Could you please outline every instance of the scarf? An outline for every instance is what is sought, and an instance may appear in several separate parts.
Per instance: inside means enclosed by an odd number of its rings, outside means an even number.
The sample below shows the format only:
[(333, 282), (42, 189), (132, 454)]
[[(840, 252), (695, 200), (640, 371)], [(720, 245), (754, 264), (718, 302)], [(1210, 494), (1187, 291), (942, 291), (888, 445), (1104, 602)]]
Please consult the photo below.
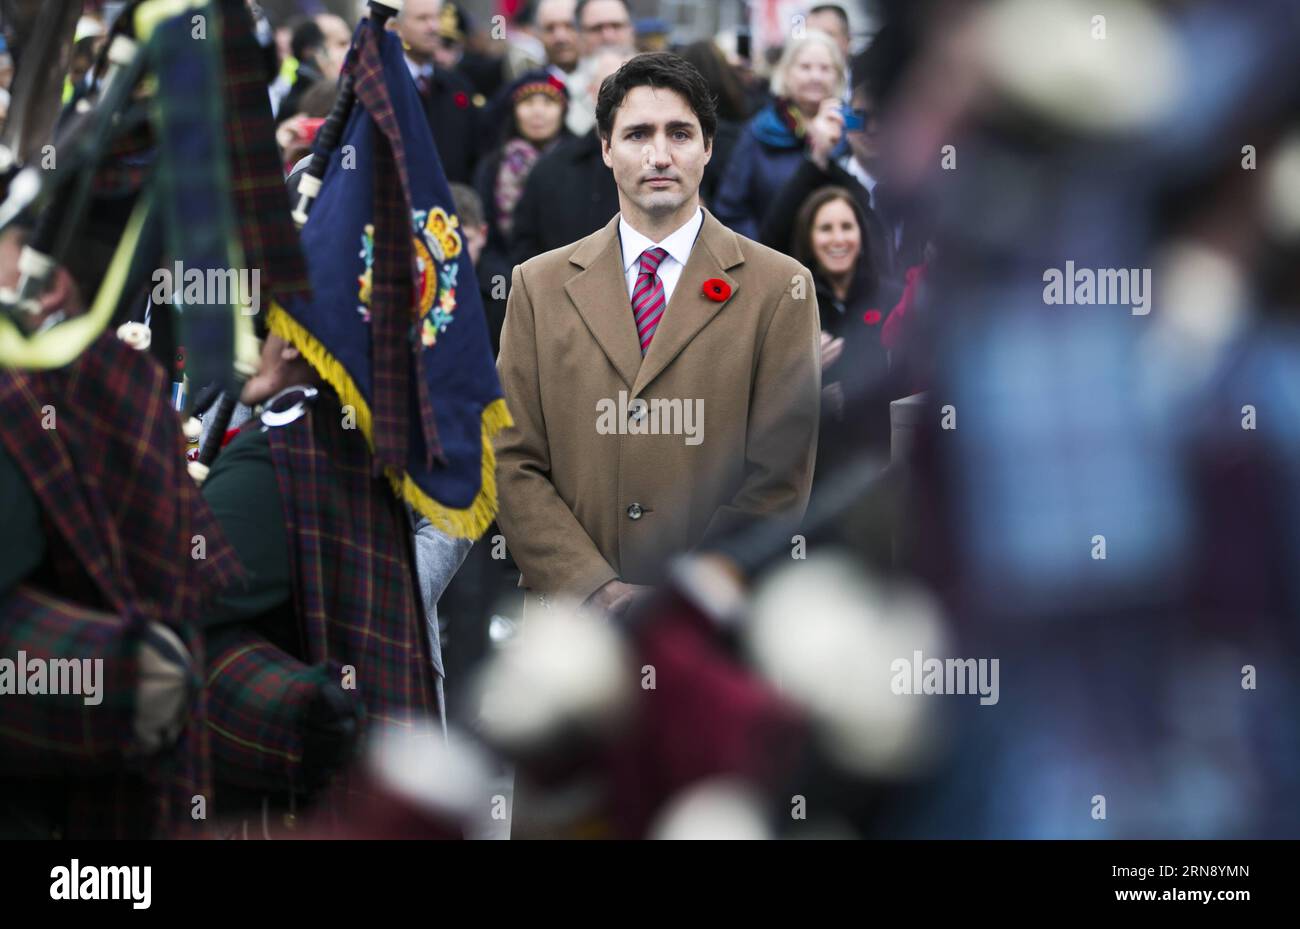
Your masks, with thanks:
[(537, 160), (554, 144), (554, 139), (540, 150), (525, 139), (516, 137), (511, 139), (503, 145), (501, 161), (495, 178), (494, 195), (499, 227), (506, 237), (510, 236), (513, 225), (513, 212), (523, 192), (524, 185)]
[(776, 114), (781, 123), (789, 130), (796, 139), (803, 140), (806, 133), (806, 119), (791, 99), (782, 97), (774, 101), (774, 106)]

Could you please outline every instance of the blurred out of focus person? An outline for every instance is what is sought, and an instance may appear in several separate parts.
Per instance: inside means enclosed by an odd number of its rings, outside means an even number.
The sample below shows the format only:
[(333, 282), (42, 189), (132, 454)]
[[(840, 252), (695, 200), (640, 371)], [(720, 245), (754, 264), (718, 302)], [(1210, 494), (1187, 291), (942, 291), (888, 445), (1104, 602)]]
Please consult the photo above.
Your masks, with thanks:
[(435, 66), (461, 74), (474, 88), (476, 106), (498, 93), (505, 82), (504, 56), (484, 54), (482, 36), (475, 33), (473, 21), (460, 4), (444, 0), (439, 17), (439, 38), (434, 54)]
[(471, 183), (479, 149), (480, 127), (479, 109), (474, 100), (474, 88), (466, 78), (451, 69), (436, 65), (437, 56), (443, 52), (441, 30), (441, 3), (437, 0), (406, 0), (402, 10), (395, 20), (395, 29), (403, 43), (407, 64), (417, 87), (448, 181)]
[(492, 342), (494, 358), (499, 350), (500, 331), (503, 323), (506, 303), (504, 286), (494, 287), (493, 273), (482, 260), (489, 235), (489, 230), (482, 200), (473, 188), (465, 184), (451, 183), (450, 187), (461, 234), (475, 271)]
[(575, 0), (540, 0), (536, 9), (535, 30), (545, 49), (545, 67), (558, 78), (565, 80), (577, 68), (579, 59), (579, 41), (577, 28)]
[(845, 116), (837, 106), (826, 106), (809, 125), (804, 158), (789, 179), (767, 206), (759, 231), (759, 240), (770, 247), (789, 252), (793, 246), (794, 218), (800, 207), (814, 191), (829, 185), (844, 189), (851, 193), (866, 223), (867, 241), (880, 293), (872, 296), (884, 306), (892, 306), (902, 293), (904, 267), (897, 256), (895, 227), (881, 214), (874, 197), (879, 167), (879, 126), (870, 85), (864, 81), (854, 86), (847, 132)]
[(581, 53), (587, 57), (602, 48), (619, 48), (632, 46), (634, 41), (633, 25), (627, 4), (622, 0), (578, 0), (576, 11)]
[(670, 24), (662, 18), (656, 17), (638, 19), (634, 22), (635, 46), (638, 51), (643, 53), (669, 50)]
[(515, 213), (529, 176), (542, 156), (554, 149), (561, 139), (570, 137), (563, 124), (568, 102), (568, 92), (562, 82), (543, 69), (523, 74), (511, 84), (498, 104), (507, 111), (500, 144), (480, 161), (475, 173), (474, 188), (480, 199), (490, 234), (481, 265), (493, 274), (502, 274), (507, 280), (510, 272), (509, 245), (513, 232)]
[(595, 126), (595, 100), (600, 82), (593, 73), (594, 55), (605, 49), (627, 49), (635, 55), (633, 26), (628, 6), (623, 0), (579, 0), (576, 7), (579, 44), (581, 59), (577, 68), (566, 81), (570, 92), (571, 103), (566, 120), (569, 130), (575, 135), (583, 135)]
[(332, 14), (323, 14), (312, 19), (304, 21), (294, 28), (291, 43), (292, 54), (297, 63), (293, 84), (280, 102), (276, 117), (279, 123), (301, 113), (303, 97), (318, 83), (333, 85), (337, 82), (345, 56), (350, 46), (351, 34), (345, 22), (339, 17)]
[(883, 455), (889, 444), (889, 403), (876, 392), (863, 396), (861, 385), (882, 385), (888, 373), (888, 354), (881, 340), (885, 313), (875, 304), (876, 274), (866, 240), (865, 221), (859, 204), (849, 190), (834, 186), (817, 189), (801, 206), (795, 219), (794, 258), (812, 271), (821, 329), (822, 402), (817, 461), (817, 475), (831, 474), (850, 454), (859, 454), (865, 447)]
[(845, 60), (850, 60), (850, 24), (848, 16), (844, 8), (836, 4), (820, 4), (811, 8), (806, 16), (805, 25), (808, 30), (822, 32), (830, 36), (835, 42)]
[(708, 208), (713, 208), (718, 187), (724, 174), (737, 141), (747, 119), (745, 91), (738, 75), (716, 43), (711, 40), (700, 40), (685, 46), (679, 54), (699, 70), (717, 97), (718, 130), (714, 140), (713, 155), (706, 168), (700, 190), (702, 199)]
[[(593, 126), (584, 136), (565, 138), (551, 151), (541, 158), (529, 176), (522, 196), (516, 208), (510, 245), (512, 264), (518, 264), (544, 252), (573, 242), (603, 227), (619, 210), (618, 192), (611, 172), (603, 162), (598, 130)], [(585, 90), (593, 109), (600, 84), (633, 55), (632, 49), (601, 49), (590, 61), (592, 81)], [(574, 106), (570, 96), (570, 112)]]
[(740, 135), (718, 191), (714, 208), (718, 218), (738, 233), (757, 240), (761, 222), (770, 203), (798, 169), (807, 149), (809, 124), (820, 115), (840, 107), (847, 67), (834, 41), (822, 32), (807, 32), (803, 38), (790, 40), (774, 73), (771, 88), (775, 99), (755, 116)]
[(335, 84), (317, 82), (303, 97), (297, 114), (279, 123), (276, 129), (276, 138), (281, 150), (282, 160), (287, 175), (298, 161), (310, 154), (316, 135), (332, 108), (338, 92)]

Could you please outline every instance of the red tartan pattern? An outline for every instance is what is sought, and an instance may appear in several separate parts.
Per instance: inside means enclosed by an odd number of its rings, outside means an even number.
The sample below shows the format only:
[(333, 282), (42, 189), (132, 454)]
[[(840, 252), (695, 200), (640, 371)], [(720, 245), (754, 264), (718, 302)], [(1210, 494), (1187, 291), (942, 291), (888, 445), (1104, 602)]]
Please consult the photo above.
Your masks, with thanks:
[[(246, 267), (261, 269), (262, 283), (271, 297), (284, 306), (297, 299), (309, 300), (311, 293), (298, 233), (290, 218), (291, 205), (279, 156), (261, 52), (253, 32), (253, 22), (244, 0), (220, 0), (224, 84), (225, 120), (233, 212), (239, 230)], [(263, 297), (262, 306), (269, 306), (269, 300)]]
[(271, 451), (285, 513), (295, 605), (307, 653), (302, 658), (307, 664), (351, 665), (355, 670), (356, 694), (365, 706), (367, 720), (410, 725), (414, 718), (431, 718), (436, 712), (430, 654), (413, 558), (413, 532), (405, 506), (394, 496), (386, 479), (373, 476), (373, 459), (361, 431), (341, 429), (342, 414), (336, 397), (325, 389), (310, 416), (269, 431)]
[[(204, 658), (201, 638), (191, 623), (204, 601), (238, 577), (243, 571), (184, 466), (184, 441), (169, 399), (167, 375), (150, 355), (129, 349), (111, 333), (105, 333), (67, 368), (41, 372), (0, 371), (0, 439), (23, 471), (41, 505), (47, 524), (50, 563), (59, 596), (91, 609), (106, 611), (122, 624), (124, 638), (135, 637), (147, 621), (162, 622), (177, 631), (201, 670)], [(77, 835), (108, 836), (140, 833), (143, 824), (156, 824), (157, 831), (192, 831), (199, 827), (189, 816), (191, 796), (211, 793), (204, 697), (197, 680), (189, 725), (169, 759), (156, 759), (137, 777), (122, 777), (129, 786), (71, 785)], [(51, 737), (40, 714), (25, 717), (20, 705), (6, 706), (5, 726), (34, 740)], [(205, 558), (194, 558), (201, 536)], [(55, 428), (42, 428), (51, 412)]]

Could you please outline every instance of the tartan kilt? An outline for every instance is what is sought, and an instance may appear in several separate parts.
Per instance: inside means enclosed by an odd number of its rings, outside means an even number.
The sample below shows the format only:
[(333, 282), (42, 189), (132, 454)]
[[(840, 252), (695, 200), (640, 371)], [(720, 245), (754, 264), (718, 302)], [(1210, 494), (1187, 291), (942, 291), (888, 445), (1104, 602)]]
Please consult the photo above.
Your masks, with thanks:
[(219, 790), (222, 784), (257, 791), (309, 793), (320, 787), (351, 758), (365, 716), (361, 702), (340, 686), (342, 666), (333, 660), (310, 666), (299, 661), (253, 630), (242, 626), (213, 643), (207, 682), (208, 702), (207, 726), (210, 732), (214, 774)]
[(82, 694), (0, 694), (0, 766), (6, 774), (20, 777), (61, 776), (87, 777), (118, 770), (133, 742), (138, 659), (138, 642), (134, 627), (115, 615), (86, 608), (25, 585), (17, 586), (0, 606), (0, 658), (16, 660), (21, 650), (28, 660), (103, 659), (99, 704), (87, 705)]

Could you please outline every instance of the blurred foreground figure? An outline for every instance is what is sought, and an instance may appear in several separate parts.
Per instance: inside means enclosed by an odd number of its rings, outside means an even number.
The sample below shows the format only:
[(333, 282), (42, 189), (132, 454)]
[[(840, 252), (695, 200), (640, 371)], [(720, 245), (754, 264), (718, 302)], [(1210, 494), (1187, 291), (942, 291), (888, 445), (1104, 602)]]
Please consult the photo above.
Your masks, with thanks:
[[(1002, 698), (992, 707), (961, 701), (947, 769), (873, 826), (873, 834), (997, 838), (1238, 838), (1300, 835), (1292, 796), (1300, 773), (1294, 585), (1278, 582), (1294, 550), (1291, 459), (1295, 362), (1295, 275), (1277, 273), (1283, 254), (1294, 264), (1295, 235), (1272, 217), (1297, 195), (1283, 139), (1296, 127), (1296, 21), (1287, 3), (1132, 4), (1095, 22), (1085, 4), (1004, 2), (930, 30), (886, 134), (904, 191), (939, 185), (938, 253), (915, 313), (934, 337), (933, 374), (918, 447), (917, 492), (911, 504), (914, 564), (940, 593), (955, 623), (959, 655), (1000, 660)], [(957, 163), (945, 172), (938, 150), (951, 143)], [(1250, 66), (1238, 67), (1237, 41), (1253, 48)], [(1251, 411), (1267, 409), (1278, 419), (1256, 425)]]
[(200, 692), (204, 653), (194, 622), (201, 601), (231, 581), (240, 569), (183, 466), (184, 439), (168, 406), (165, 376), (150, 358), (106, 334), (64, 370), (45, 372), (0, 371), (0, 405), (7, 425), (0, 433), (0, 469), (6, 518), (0, 598), (0, 658), (11, 667), (0, 666), (0, 754), (4, 775), (0, 795), (0, 833), (8, 837), (146, 837), (191, 828), (191, 798), (210, 792), (204, 728), (207, 716)]
[(121, 341), (105, 327), (134, 296), (130, 263), (153, 213), (147, 204), (169, 204), (180, 189), (193, 197), (201, 188), (202, 170), (176, 187), (156, 176), (144, 183), (141, 139), (172, 126), (173, 109), (149, 123), (142, 117), (175, 99), (140, 82), (147, 47), (152, 65), (164, 72), (175, 64), (172, 23), (135, 33), (134, 6), (113, 25), (113, 45), (55, 135), (60, 165), (33, 177), (32, 146), (39, 150), (54, 122), (52, 79), (60, 79), (58, 32), (30, 32), (15, 109), (5, 131), (5, 227), (0, 234), (0, 396), (8, 423), (0, 439), (6, 520), (4, 574), (0, 581), (0, 742), (5, 780), (0, 829), (5, 835), (90, 837), (192, 835), (203, 828), (211, 786), (206, 697), (202, 691), (205, 653), (194, 622), (205, 601), (239, 576), (239, 565), (185, 470), (183, 430), (168, 404), (168, 374), (148, 354), (149, 338), (127, 327)]

